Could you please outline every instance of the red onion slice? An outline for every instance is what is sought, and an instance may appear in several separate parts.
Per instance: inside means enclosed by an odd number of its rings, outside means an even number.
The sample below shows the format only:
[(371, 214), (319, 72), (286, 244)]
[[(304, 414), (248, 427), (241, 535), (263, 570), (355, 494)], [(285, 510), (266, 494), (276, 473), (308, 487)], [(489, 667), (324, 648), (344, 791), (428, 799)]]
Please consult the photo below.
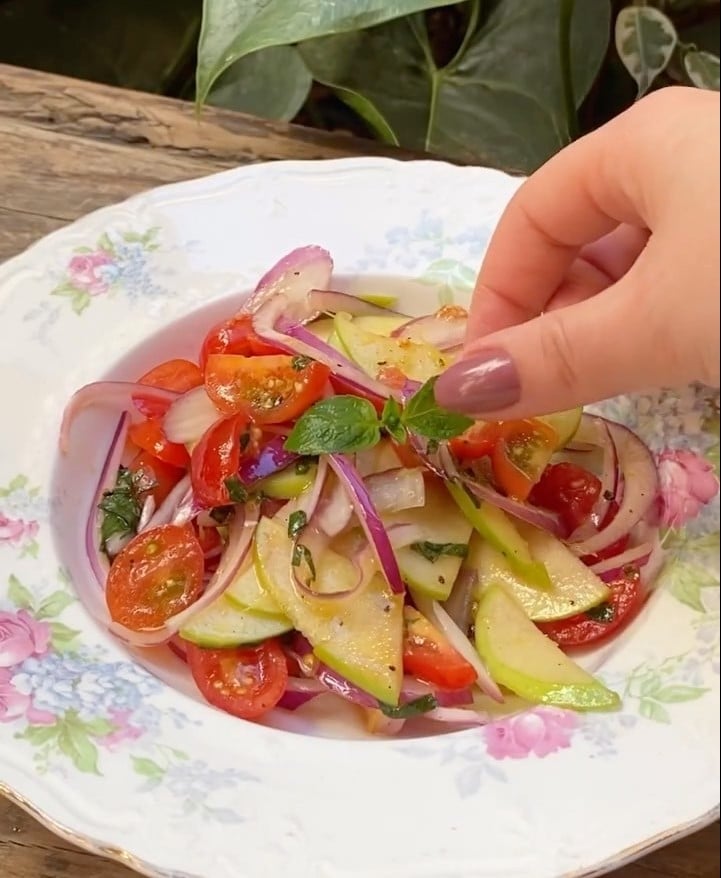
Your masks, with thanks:
[(624, 481), (624, 489), (623, 498), (617, 513), (609, 524), (599, 532), (585, 540), (572, 544), (573, 551), (580, 556), (595, 554), (612, 545), (627, 534), (640, 521), (647, 515), (655, 500), (658, 490), (658, 476), (655, 462), (651, 453), (645, 444), (629, 429), (619, 424), (607, 421), (607, 426), (617, 451), (619, 469)]
[(245, 507), (245, 514), (239, 509), (229, 524), (227, 544), (219, 565), (209, 582), (205, 592), (189, 607), (167, 620), (165, 624), (155, 629), (140, 632), (132, 630), (114, 621), (110, 623), (109, 630), (121, 639), (134, 646), (143, 647), (156, 646), (165, 643), (179, 631), (182, 626), (194, 616), (210, 605), (223, 594), (239, 570), (251, 546), (259, 516), (259, 509), (257, 504), (248, 503)]
[(419, 611), (442, 633), (457, 652), (473, 667), (477, 675), (476, 683), (480, 690), (494, 700), (500, 703), (504, 703), (504, 697), (498, 685), (492, 678), (474, 647), (463, 632), (457, 626), (440, 604), (434, 601), (414, 595), (415, 601)]
[(322, 497), (316, 509), (313, 520), (314, 524), (330, 537), (336, 536), (344, 530), (350, 522), (353, 512), (353, 508), (347, 492), (343, 484), (338, 479), (333, 478), (332, 484), (326, 496)]
[(105, 491), (112, 489), (116, 485), (118, 471), (124, 450), (130, 418), (127, 412), (120, 417), (108, 450), (93, 497), (91, 506), (86, 520), (85, 539), (86, 555), (95, 578), (100, 588), (104, 590), (109, 570), (109, 565), (106, 557), (101, 549), (99, 518), (100, 513), (98, 508)]
[(413, 319), (399, 327), (391, 333), (391, 337), (426, 343), (442, 351), (448, 351), (459, 347), (464, 343), (467, 326), (468, 315), (464, 308), (456, 306), (443, 308), (435, 314)]
[(318, 246), (312, 245), (298, 248), (285, 255), (260, 279), (253, 294), (246, 299), (241, 308), (242, 313), (255, 314), (266, 303), (277, 296), (286, 298), (291, 312), (302, 319), (310, 316), (310, 310), (307, 299), (309, 291), (316, 289), (324, 290), (329, 284), (333, 268), (333, 261), (328, 251)]
[(114, 381), (101, 381), (85, 385), (74, 393), (64, 411), (60, 429), (59, 445), (62, 453), (67, 454), (70, 432), (75, 419), (80, 412), (89, 407), (102, 406), (116, 408), (129, 412), (134, 409), (133, 396), (142, 394), (145, 398), (170, 404), (179, 398), (177, 393), (132, 382)]
[(201, 386), (193, 389), (176, 398), (175, 402), (169, 408), (163, 420), (163, 429), (168, 440), (175, 443), (183, 444), (197, 442), (212, 425), (222, 417), (220, 413), (206, 392), (205, 387)]
[(613, 502), (620, 506), (622, 486), (622, 481), (619, 466), (617, 450), (609, 429), (609, 425), (605, 419), (584, 414), (582, 418), (581, 425), (585, 435), (593, 435), (594, 429), (598, 446), (602, 449), (603, 461), (600, 477), (601, 487), (598, 500), (594, 507), (588, 520), (569, 536), (569, 542), (582, 542), (595, 535), (606, 520)]
[(378, 306), (353, 295), (336, 291), (312, 289), (308, 295), (308, 301), (311, 311), (315, 311), (335, 314), (341, 312), (357, 316), (378, 316), (382, 317), (393, 316), (403, 316), (396, 311)]
[(611, 581), (623, 572), (624, 568), (630, 565), (642, 567), (646, 564), (654, 548), (654, 543), (646, 542), (628, 549), (617, 555), (600, 561), (589, 567), (591, 571), (606, 581)]
[(392, 513), (414, 508), (419, 508), (425, 506), (425, 485), (422, 468), (408, 468), (400, 467), (395, 469), (386, 471), (368, 476), (364, 481), (371, 501), (379, 513)]
[(258, 336), (270, 344), (291, 354), (309, 357), (328, 366), (333, 374), (342, 377), (361, 395), (372, 394), (387, 399), (391, 392), (385, 385), (369, 377), (360, 369), (336, 350), (318, 338), (308, 329), (296, 322), (287, 318), (288, 303), (284, 296), (278, 296), (269, 300), (258, 310), (253, 319), (254, 330)]
[(138, 531), (140, 531), (170, 523), (172, 521), (177, 524), (181, 522), (174, 521), (175, 516), (191, 487), (190, 476), (186, 475), (175, 485), (161, 504), (155, 511), (151, 518), (147, 522), (144, 527), (139, 527)]
[(391, 589), (395, 594), (404, 594), (405, 587), (392, 546), (385, 528), (373, 504), (363, 481), (347, 457), (343, 455), (332, 454), (327, 456), (329, 465), (334, 471), (349, 493), (357, 517), (374, 552)]
[(485, 725), (489, 723), (490, 719), (488, 715), (472, 709), (464, 708), (440, 707), (423, 714), (423, 718), (439, 722), (465, 726), (480, 725)]

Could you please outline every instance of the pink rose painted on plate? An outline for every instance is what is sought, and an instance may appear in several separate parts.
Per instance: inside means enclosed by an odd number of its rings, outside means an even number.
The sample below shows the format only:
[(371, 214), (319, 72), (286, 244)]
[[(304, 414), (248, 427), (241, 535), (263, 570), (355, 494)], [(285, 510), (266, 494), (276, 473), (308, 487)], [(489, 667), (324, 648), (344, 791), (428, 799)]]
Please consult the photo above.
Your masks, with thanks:
[(0, 544), (5, 543), (17, 545), (26, 539), (32, 539), (36, 536), (38, 529), (38, 523), (35, 521), (26, 521), (22, 519), (13, 519), (0, 512)]
[(483, 728), (488, 754), (495, 759), (511, 758), (516, 759), (525, 758), (531, 755), (542, 757), (570, 746), (572, 736), (579, 723), (579, 717), (571, 712), (549, 707), (539, 707), (493, 723)]
[(100, 269), (114, 262), (111, 254), (103, 250), (98, 250), (87, 254), (78, 254), (72, 257), (68, 265), (68, 279), (73, 286), (88, 293), (92, 296), (103, 294), (109, 289), (109, 282)]
[(659, 455), (658, 466), (660, 485), (660, 513), (661, 523), (668, 527), (680, 527), (697, 516), (704, 505), (710, 502), (719, 490), (719, 484), (711, 465), (705, 458), (693, 452), (682, 450), (666, 450)]
[(31, 705), (31, 700), (30, 696), (15, 689), (11, 681), (12, 677), (12, 671), (7, 668), (0, 668), (0, 722), (10, 722), (26, 715), (28, 709)]
[(51, 632), (49, 623), (36, 621), (28, 611), (22, 609), (15, 612), (0, 611), (0, 668), (9, 668), (19, 664), (31, 656), (42, 656), (48, 651)]

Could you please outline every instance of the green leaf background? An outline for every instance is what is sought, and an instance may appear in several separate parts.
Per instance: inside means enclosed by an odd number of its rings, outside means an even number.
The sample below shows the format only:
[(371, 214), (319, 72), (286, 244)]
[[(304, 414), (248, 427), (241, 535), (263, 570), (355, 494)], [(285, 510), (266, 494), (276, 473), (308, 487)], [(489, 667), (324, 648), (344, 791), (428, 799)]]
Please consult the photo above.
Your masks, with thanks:
[[(678, 82), (706, 89), (719, 89), (719, 0), (651, 0), (635, 3), (616, 0), (353, 0), (126, 0), (120, 4), (112, 0), (0, 0), (0, 61), (194, 100), (271, 119), (288, 120), (331, 130), (339, 129), (462, 162), (478, 163), (528, 174), (571, 140), (603, 124), (649, 90)], [(89, 306), (88, 295), (66, 285), (55, 290), (79, 314)]]

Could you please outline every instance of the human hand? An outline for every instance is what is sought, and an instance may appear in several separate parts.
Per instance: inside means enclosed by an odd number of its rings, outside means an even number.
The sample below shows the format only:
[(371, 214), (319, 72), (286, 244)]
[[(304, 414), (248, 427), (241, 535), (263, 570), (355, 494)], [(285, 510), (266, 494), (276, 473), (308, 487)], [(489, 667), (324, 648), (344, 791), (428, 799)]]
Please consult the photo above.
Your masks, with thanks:
[(653, 93), (600, 129), (573, 143), (550, 160), (521, 186), (499, 221), (478, 277), (462, 357), (438, 379), (435, 390), (439, 404), (477, 417), (508, 419), (552, 412), (626, 393), (697, 381), (719, 386), (719, 94), (675, 86)]

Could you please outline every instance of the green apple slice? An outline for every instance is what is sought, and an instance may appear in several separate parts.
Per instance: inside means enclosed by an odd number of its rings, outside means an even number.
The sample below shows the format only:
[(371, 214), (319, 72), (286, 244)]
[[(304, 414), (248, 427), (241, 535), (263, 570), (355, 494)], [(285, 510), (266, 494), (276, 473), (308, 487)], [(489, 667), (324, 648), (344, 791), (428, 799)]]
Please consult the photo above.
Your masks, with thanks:
[[(339, 313), (335, 317), (335, 331), (348, 356), (353, 360), (369, 375), (374, 378), (383, 367), (395, 367), (412, 380), (425, 381), (441, 372), (447, 365), (447, 361), (438, 349), (428, 344), (385, 337), (379, 334), (365, 330), (360, 317), (353, 321), (348, 314)], [(379, 317), (372, 319), (379, 320), (384, 319)], [(366, 322), (373, 318), (365, 318)]]
[(315, 479), (317, 467), (312, 464), (299, 473), (295, 463), (284, 469), (272, 474), (257, 482), (255, 489), (270, 498), (286, 500), (295, 499), (312, 485)]
[(527, 541), (532, 555), (535, 559), (543, 562), (550, 578), (550, 588), (540, 589), (529, 585), (510, 566), (506, 558), (488, 542), (480, 539), (472, 539), (466, 564), (476, 570), (481, 591), (488, 584), (496, 582), (503, 583), (523, 607), (525, 612), (533, 621), (546, 622), (567, 618), (586, 611), (609, 599), (610, 593), (606, 585), (565, 546), (550, 534), (540, 531), (529, 533), (522, 532)]
[(540, 416), (536, 419), (548, 424), (556, 433), (558, 437), (557, 444), (557, 449), (565, 447), (573, 438), (577, 431), (580, 425), (583, 412), (583, 408), (579, 407), (546, 415)]
[[(274, 598), (294, 627), (309, 640), (317, 657), (352, 683), (385, 703), (397, 705), (402, 681), (403, 596), (392, 594), (383, 576), (377, 573), (365, 587), (348, 600), (333, 602), (312, 599), (298, 589), (291, 574), (292, 542), (281, 524), (264, 516), (257, 527), (254, 546), (254, 561), (259, 581)], [(319, 575), (334, 554), (329, 549), (315, 565)], [(352, 582), (336, 582), (337, 591), (351, 586)]]
[(181, 638), (202, 647), (209, 648), (229, 648), (261, 642), (292, 630), (292, 626), (286, 617), (279, 616), (257, 615), (241, 609), (222, 594), (217, 600), (194, 616), (189, 621), (180, 631)]
[(564, 654), (555, 643), (545, 636), (526, 615), (522, 607), (503, 585), (494, 583), (484, 589), (479, 600), (475, 624), (475, 642), (479, 653), (494, 680), (530, 702), (547, 704), (581, 711), (614, 709), (620, 705), (619, 696), (589, 674)]
[(252, 558), (248, 558), (224, 593), (224, 596), (242, 610), (270, 616), (282, 616), (282, 610), (270, 593), (261, 586), (258, 580)]
[(550, 588), (550, 581), (548, 573), (543, 563), (533, 558), (526, 540), (521, 535), (511, 519), (503, 511), (487, 502), (482, 502), (478, 507), (461, 486), (448, 481), (446, 487), (456, 503), (475, 530), (507, 559), (511, 567), (530, 586), (541, 588)]
[(426, 481), (425, 506), (383, 516), (386, 528), (398, 524), (409, 524), (419, 528), (419, 538), (416, 548), (405, 546), (395, 551), (401, 575), (408, 586), (426, 597), (441, 601), (446, 600), (451, 591), (466, 553), (472, 530), (471, 524), (458, 508), (442, 484)]

